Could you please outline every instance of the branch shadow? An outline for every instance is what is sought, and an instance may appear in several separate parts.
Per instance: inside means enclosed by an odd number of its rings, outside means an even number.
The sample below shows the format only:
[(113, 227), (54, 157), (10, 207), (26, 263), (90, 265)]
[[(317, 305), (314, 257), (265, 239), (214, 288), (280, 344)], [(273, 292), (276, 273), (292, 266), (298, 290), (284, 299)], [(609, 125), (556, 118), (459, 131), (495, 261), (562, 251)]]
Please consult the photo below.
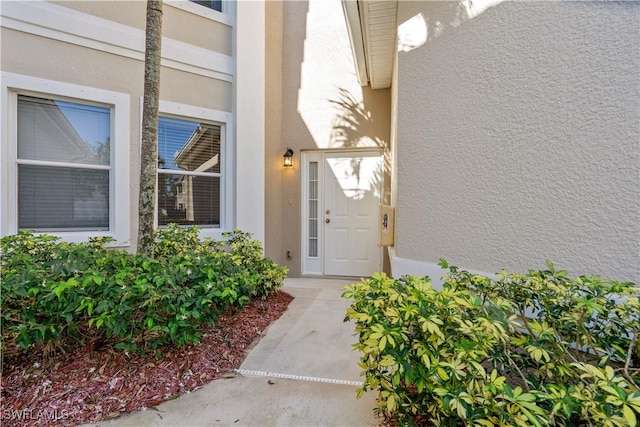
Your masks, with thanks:
[[(368, 108), (368, 104), (376, 102), (390, 106), (389, 90), (373, 90), (369, 88), (363, 88), (363, 101), (359, 101), (351, 92), (343, 88), (339, 88), (337, 98), (328, 100), (337, 110), (332, 126), (329, 139), (330, 147), (336, 149), (382, 148), (383, 161), (374, 172), (368, 174), (366, 185), (370, 190), (382, 188), (381, 201), (386, 204), (390, 201), (390, 179), (391, 164), (389, 139), (390, 135), (389, 123), (390, 117), (390, 111), (385, 108)], [(351, 163), (351, 173), (359, 184), (362, 180), (362, 159), (354, 158)]]

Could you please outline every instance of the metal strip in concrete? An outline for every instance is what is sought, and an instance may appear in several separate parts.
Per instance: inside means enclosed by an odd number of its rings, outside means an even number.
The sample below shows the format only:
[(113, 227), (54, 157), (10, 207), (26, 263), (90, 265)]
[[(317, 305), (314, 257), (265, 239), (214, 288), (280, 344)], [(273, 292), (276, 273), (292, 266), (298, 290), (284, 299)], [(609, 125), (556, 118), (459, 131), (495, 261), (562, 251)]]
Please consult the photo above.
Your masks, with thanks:
[(236, 369), (235, 372), (242, 375), (257, 376), (277, 378), (313, 382), (328, 383), (332, 384), (347, 385), (360, 387), (364, 386), (362, 382), (334, 379), (322, 378), (306, 376), (301, 376), (289, 374), (285, 374), (248, 370), (240, 369)]

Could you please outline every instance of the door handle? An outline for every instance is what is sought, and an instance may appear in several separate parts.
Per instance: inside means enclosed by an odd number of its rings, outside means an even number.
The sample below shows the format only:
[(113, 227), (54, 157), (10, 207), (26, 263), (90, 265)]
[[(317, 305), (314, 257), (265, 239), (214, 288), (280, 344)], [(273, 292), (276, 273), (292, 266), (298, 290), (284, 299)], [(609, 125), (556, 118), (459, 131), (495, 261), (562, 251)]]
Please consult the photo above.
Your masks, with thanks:
[(328, 217), (325, 221), (326, 223), (330, 223), (331, 221)]

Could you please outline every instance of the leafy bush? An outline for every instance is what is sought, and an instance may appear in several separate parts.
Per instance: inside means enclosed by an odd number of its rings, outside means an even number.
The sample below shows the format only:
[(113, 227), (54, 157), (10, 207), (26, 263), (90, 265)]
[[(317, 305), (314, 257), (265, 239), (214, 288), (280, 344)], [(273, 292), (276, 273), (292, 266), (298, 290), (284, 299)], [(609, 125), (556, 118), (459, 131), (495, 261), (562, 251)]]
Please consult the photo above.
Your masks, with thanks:
[(549, 425), (568, 426), (636, 426), (640, 410), (640, 367), (638, 363), (638, 337), (640, 333), (640, 290), (633, 284), (602, 280), (598, 277), (568, 278), (566, 271), (556, 271), (550, 262), (546, 271), (530, 271), (525, 275), (501, 272), (496, 280), (461, 270), (441, 260), (441, 266), (448, 269), (441, 292), (433, 289), (429, 278), (406, 277), (396, 280), (382, 274), (347, 287), (343, 296), (353, 300), (344, 320), (354, 320), (359, 341), (354, 347), (363, 354), (360, 362), (365, 380), (359, 394), (368, 390), (379, 390), (378, 412), (402, 425), (537, 426)]
[(260, 242), (250, 240), (251, 235), (237, 230), (227, 234), (232, 247), (226, 251), (225, 243), (210, 239), (198, 240), (199, 230), (195, 227), (186, 229), (173, 225), (157, 232), (154, 258), (105, 247), (106, 238), (94, 239), (87, 243), (75, 244), (58, 241), (56, 237), (23, 232), (0, 239), (0, 260), (2, 349), (29, 348), (32, 344), (64, 340), (83, 342), (88, 339), (109, 340), (117, 347), (128, 351), (151, 348), (167, 343), (182, 344), (199, 341), (201, 324), (213, 322), (221, 312), (231, 307), (240, 307), (255, 297), (263, 298), (279, 289), (288, 271), (263, 257)]

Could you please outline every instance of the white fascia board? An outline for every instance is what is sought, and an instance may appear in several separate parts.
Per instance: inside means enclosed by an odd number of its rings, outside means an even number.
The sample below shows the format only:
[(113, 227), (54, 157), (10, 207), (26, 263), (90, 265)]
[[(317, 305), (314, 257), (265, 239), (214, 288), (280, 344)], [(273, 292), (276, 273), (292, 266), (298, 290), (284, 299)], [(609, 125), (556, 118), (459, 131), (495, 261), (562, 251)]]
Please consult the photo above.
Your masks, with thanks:
[[(47, 2), (42, 1), (14, 2), (3, 2), (0, 10), (1, 24), (4, 27), (36, 35), (138, 60), (144, 61), (145, 41), (144, 31)], [(233, 81), (234, 64), (231, 56), (195, 46), (169, 38), (163, 37), (161, 66), (163, 66), (229, 82)]]
[(357, 78), (361, 86), (367, 86), (369, 83), (369, 79), (366, 59), (365, 54), (364, 42), (361, 24), (359, 8), (357, 0), (342, 0), (342, 4), (354, 60)]

